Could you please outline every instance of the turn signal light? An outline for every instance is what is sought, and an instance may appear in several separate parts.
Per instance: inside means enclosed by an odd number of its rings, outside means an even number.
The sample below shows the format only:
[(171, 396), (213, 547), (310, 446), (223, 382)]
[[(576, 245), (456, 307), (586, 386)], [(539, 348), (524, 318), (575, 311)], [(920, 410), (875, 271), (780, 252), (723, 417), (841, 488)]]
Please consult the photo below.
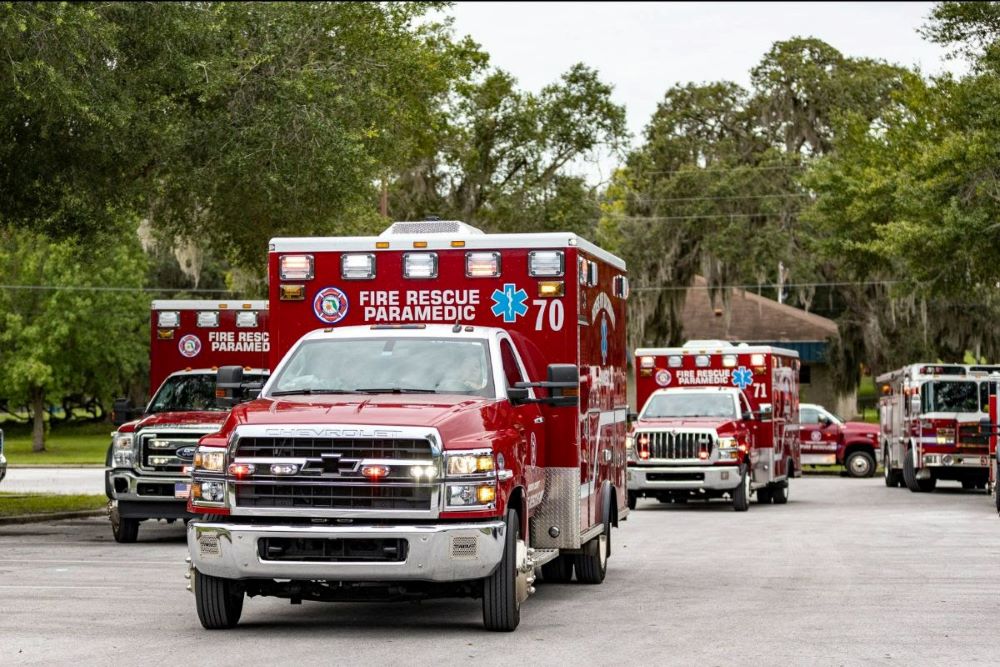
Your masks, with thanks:
[(301, 301), (305, 299), (305, 289), (304, 285), (290, 285), (282, 284), (280, 287), (280, 300), (287, 301)]
[(485, 504), (493, 502), (496, 497), (496, 492), (493, 486), (481, 486), (477, 488), (477, 499), (480, 504)]
[(565, 290), (563, 281), (547, 281), (538, 283), (538, 296), (545, 298), (563, 297)]

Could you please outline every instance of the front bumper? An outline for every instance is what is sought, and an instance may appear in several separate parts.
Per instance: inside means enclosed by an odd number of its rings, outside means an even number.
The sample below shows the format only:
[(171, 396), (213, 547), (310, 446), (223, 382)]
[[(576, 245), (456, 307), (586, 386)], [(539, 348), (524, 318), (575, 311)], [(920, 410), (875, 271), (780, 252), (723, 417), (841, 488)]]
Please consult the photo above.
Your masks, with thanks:
[(161, 505), (165, 503), (186, 506), (191, 480), (189, 475), (140, 474), (130, 469), (106, 469), (106, 486), (111, 500), (124, 504), (145, 503)]
[(722, 491), (731, 490), (739, 486), (741, 480), (738, 466), (686, 466), (634, 465), (628, 467), (628, 491), (639, 491), (699, 490), (700, 489)]
[[(502, 558), (505, 540), (505, 523), (501, 520), (455, 524), (376, 526), (264, 525), (192, 521), (188, 526), (187, 538), (192, 564), (200, 573), (227, 579), (298, 579), (336, 581), (422, 581), (445, 582), (478, 579), (490, 575)], [(264, 538), (295, 538), (341, 540), (401, 539), (407, 542), (405, 559), (400, 561), (295, 561), (262, 559), (258, 549), (258, 540)]]

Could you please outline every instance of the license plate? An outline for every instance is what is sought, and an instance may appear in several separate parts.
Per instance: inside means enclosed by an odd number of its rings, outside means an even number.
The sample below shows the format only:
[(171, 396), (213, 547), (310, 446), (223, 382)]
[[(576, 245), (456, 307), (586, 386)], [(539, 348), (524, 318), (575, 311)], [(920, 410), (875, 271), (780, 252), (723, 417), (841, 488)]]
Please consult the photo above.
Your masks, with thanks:
[(175, 498), (182, 499), (188, 499), (190, 492), (190, 483), (175, 483)]

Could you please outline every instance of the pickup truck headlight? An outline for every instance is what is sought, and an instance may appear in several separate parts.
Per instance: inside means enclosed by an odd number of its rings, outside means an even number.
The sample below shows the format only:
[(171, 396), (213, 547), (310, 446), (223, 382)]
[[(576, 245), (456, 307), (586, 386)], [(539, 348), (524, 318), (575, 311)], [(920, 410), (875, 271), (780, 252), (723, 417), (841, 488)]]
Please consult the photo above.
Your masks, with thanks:
[(736, 438), (732, 437), (720, 437), (718, 443), (719, 441), (719, 449), (732, 449), (737, 447), (737, 442)]
[(448, 485), (447, 504), (449, 508), (477, 508), (490, 505), (496, 500), (496, 488), (493, 483), (487, 484), (472, 484)]
[(471, 475), (492, 472), (494, 469), (494, 463), (492, 455), (484, 454), (459, 454), (457, 455), (447, 455), (447, 476), (456, 476)]
[(135, 460), (133, 442), (133, 433), (120, 433), (116, 432), (112, 434), (112, 464), (114, 468), (132, 468)]
[(194, 464), (195, 471), (212, 472), (223, 472), (225, 468), (225, 459), (226, 453), (224, 449), (210, 448), (201, 448), (195, 453)]

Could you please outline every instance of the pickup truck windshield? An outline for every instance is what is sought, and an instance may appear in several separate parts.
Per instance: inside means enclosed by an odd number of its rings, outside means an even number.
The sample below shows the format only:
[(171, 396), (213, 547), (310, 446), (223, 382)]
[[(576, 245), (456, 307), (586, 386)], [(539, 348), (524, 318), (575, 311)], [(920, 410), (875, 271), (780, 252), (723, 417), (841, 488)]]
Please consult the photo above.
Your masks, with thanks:
[[(216, 375), (207, 373), (172, 376), (165, 380), (155, 395), (147, 410), (147, 414), (167, 412), (200, 411), (228, 411), (229, 407), (221, 407), (217, 405), (215, 394)], [(262, 382), (267, 376), (244, 374), (244, 382)]]
[(921, 388), (921, 409), (922, 413), (948, 412), (975, 413), (979, 411), (979, 389), (977, 383), (970, 381), (942, 381), (926, 381)]
[(490, 397), (495, 396), (494, 385), (486, 342), (481, 340), (436, 338), (385, 338), (310, 340), (297, 347), (268, 390), (268, 397), (297, 394), (384, 393), (438, 393), (463, 394)]
[(656, 395), (649, 400), (643, 412), (642, 418), (699, 417), (710, 417), (737, 418), (736, 405), (731, 395), (699, 392), (676, 392)]

